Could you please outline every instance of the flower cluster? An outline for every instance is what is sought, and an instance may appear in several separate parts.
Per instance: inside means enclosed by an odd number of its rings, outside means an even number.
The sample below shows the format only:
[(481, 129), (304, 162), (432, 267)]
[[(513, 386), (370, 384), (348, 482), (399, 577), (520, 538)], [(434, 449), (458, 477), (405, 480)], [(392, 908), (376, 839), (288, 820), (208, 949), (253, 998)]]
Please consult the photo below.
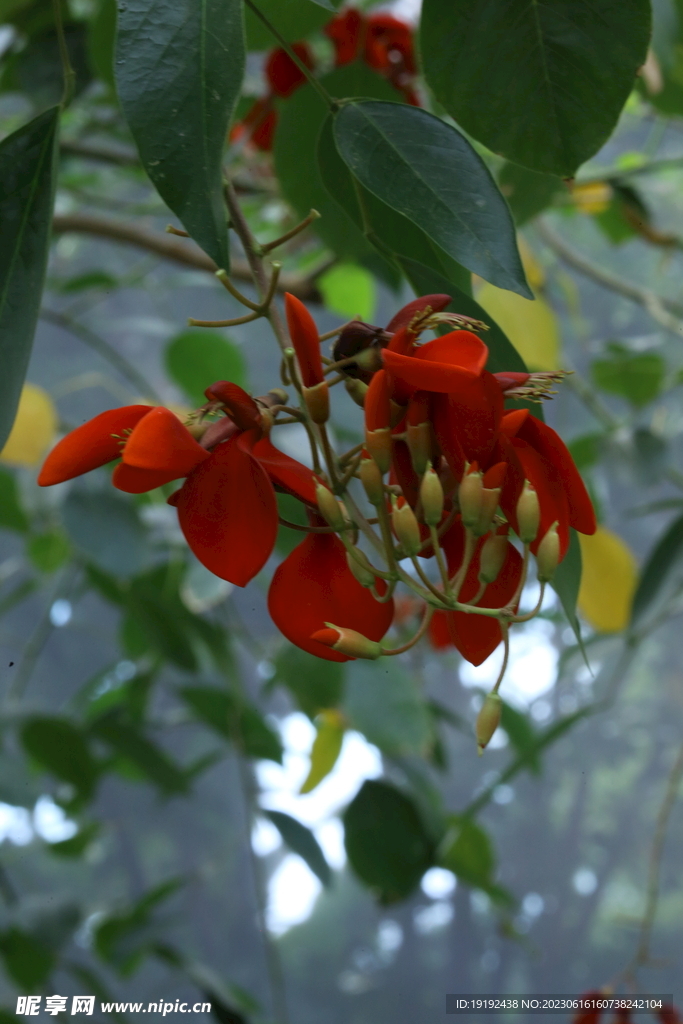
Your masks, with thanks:
[[(524, 408), (505, 409), (507, 398), (546, 396), (557, 375), (487, 372), (488, 348), (477, 332), (486, 325), (446, 311), (449, 295), (425, 295), (402, 308), (385, 328), (353, 321), (336, 332), (331, 358), (323, 356), (317, 328), (304, 304), (286, 294), (285, 305), (292, 348), (284, 349), (283, 380), (298, 391), (299, 404), (291, 407), (281, 387), (254, 399), (233, 382), (219, 381), (206, 388), (206, 403), (182, 423), (168, 408), (134, 405), (104, 412), (63, 438), (49, 455), (38, 478), (41, 486), (55, 484), (119, 459), (112, 476), (114, 486), (131, 493), (146, 492), (185, 478), (167, 501), (177, 507), (180, 526), (196, 557), (217, 576), (243, 587), (264, 567), (273, 549), (279, 522), (276, 490), (296, 497), (307, 514), (306, 537), (275, 570), (267, 602), (273, 620), (289, 641), (321, 658), (336, 661), (402, 653), (428, 632), (437, 648), (452, 645), (471, 663), (480, 664), (506, 638), (510, 624), (530, 618), (540, 608), (543, 590), (568, 550), (570, 528), (590, 534), (597, 528), (591, 502), (570, 454), (556, 432)], [(342, 455), (335, 453), (327, 433), (331, 388), (342, 383), (364, 412), (364, 441)], [(382, 641), (394, 619), (394, 591), (401, 584), (420, 600), (421, 620), (413, 638), (393, 650)], [(284, 454), (270, 440), (280, 423), (301, 421), (311, 442), (312, 470)], [(501, 709), (496, 686), (481, 711), (477, 736), (482, 750), (497, 727)], [(541, 597), (533, 612), (517, 613), (533, 553)], [(422, 343), (423, 332), (445, 328), (453, 330)]]
[[(340, 67), (360, 59), (389, 81), (409, 104), (420, 105), (414, 84), (417, 70), (411, 25), (386, 13), (364, 14), (353, 7), (332, 18), (323, 28), (323, 32), (332, 42), (334, 49), (334, 67)], [(259, 150), (268, 151), (272, 150), (277, 121), (276, 98), (286, 99), (307, 81), (304, 72), (284, 49), (279, 48), (270, 52), (265, 61), (264, 72), (268, 87), (267, 94), (255, 102), (241, 121), (234, 125), (231, 134), (231, 141), (246, 139)], [(292, 49), (303, 65), (313, 71), (317, 67), (311, 47), (304, 41), (292, 43)]]

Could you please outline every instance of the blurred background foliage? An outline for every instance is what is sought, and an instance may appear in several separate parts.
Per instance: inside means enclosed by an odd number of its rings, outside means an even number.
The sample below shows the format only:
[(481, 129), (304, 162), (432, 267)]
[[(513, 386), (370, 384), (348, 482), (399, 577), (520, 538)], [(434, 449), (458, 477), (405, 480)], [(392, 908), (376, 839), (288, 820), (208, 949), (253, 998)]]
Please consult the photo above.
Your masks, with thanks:
[[(393, 665), (320, 662), (283, 642), (268, 619), (264, 594), (277, 561), (300, 540), (282, 526), (275, 556), (245, 592), (213, 577), (189, 554), (163, 493), (131, 497), (108, 489), (108, 469), (41, 493), (35, 471), (55, 438), (105, 408), (137, 400), (191, 409), (211, 379), (229, 377), (258, 394), (278, 383), (265, 322), (219, 331), (186, 329), (187, 317), (237, 316), (240, 308), (218, 287), (199, 249), (162, 232), (170, 216), (144, 175), (113, 93), (114, 0), (64, 0), (63, 11), (77, 97), (64, 116), (53, 247), (35, 347), (17, 418), (0, 458), (0, 671), (3, 680), (0, 791), (0, 993), (9, 1014), (17, 992), (89, 992), (106, 999), (209, 998), (221, 1022), (286, 1021), (339, 1024), (437, 1019), (446, 992), (583, 991), (613, 980), (632, 961), (647, 904), (658, 815), (683, 734), (680, 628), (683, 590), (683, 294), (683, 10), (672, 0), (657, 0), (651, 57), (609, 143), (569, 182), (504, 161), (477, 144), (513, 211), (534, 303), (475, 278), (473, 294), (533, 369), (573, 371), (545, 414), (566, 440), (591, 490), (601, 523), (596, 536), (581, 538), (583, 573), (578, 599), (586, 657), (553, 597), (514, 641), (502, 725), (484, 759), (477, 759), (471, 728), (484, 691), (497, 676), (498, 653), (478, 669), (422, 645)], [(252, 229), (264, 243), (280, 236), (314, 205), (324, 216), (283, 252), (285, 286), (309, 301), (322, 332), (353, 316), (383, 325), (410, 294), (309, 172), (321, 119), (309, 86), (279, 104), (274, 155), (237, 147), (229, 167)], [(0, 0), (0, 126), (4, 135), (60, 99), (62, 79), (51, 4), (44, 0)], [(674, 808), (665, 841), (651, 963), (641, 964), (640, 989), (681, 993), (683, 894), (679, 864), (683, 819)], [(315, 4), (291, 3), (278, 12), (287, 39), (308, 38), (320, 60), (330, 60), (329, 43), (319, 32), (331, 13)], [(264, 26), (248, 17), (249, 49), (241, 117), (263, 89)], [(381, 99), (390, 86), (359, 63), (330, 73)], [(334, 427), (338, 441), (354, 445), (360, 438), (356, 406), (342, 401)], [(297, 428), (291, 427), (288, 452), (306, 458)], [(395, 630), (408, 630), (413, 609), (404, 603)], [(422, 241), (407, 234), (401, 241), (409, 258)], [(246, 278), (244, 260), (236, 253), (232, 274)], [(296, 514), (281, 497), (284, 518)]]

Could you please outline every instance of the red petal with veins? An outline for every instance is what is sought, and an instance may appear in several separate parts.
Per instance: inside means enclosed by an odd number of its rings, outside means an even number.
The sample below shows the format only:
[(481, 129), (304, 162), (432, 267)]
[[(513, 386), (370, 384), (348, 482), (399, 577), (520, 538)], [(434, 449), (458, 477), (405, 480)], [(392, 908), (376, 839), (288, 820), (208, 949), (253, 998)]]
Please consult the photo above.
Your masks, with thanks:
[(293, 295), (285, 293), (285, 308), (290, 336), (298, 361), (303, 385), (308, 388), (313, 387), (324, 380), (323, 368), (320, 352), (320, 342), (317, 328), (313, 319), (305, 305)]
[[(379, 641), (390, 627), (394, 613), (393, 600), (383, 604), (376, 602), (370, 593), (358, 583), (347, 567), (344, 544), (333, 534), (309, 534), (304, 541), (295, 548), (276, 570), (269, 590), (268, 605), (272, 619), (283, 635), (298, 647), (325, 660), (343, 662), (351, 659), (312, 640), (310, 635), (325, 628), (325, 622), (352, 629), (375, 641)], [(378, 590), (383, 593), (383, 584), (378, 579)]]
[(209, 453), (201, 447), (174, 413), (164, 407), (155, 407), (134, 428), (123, 449), (122, 455), (124, 463), (135, 468), (174, 474), (166, 479), (176, 479), (187, 475), (202, 462), (209, 458)]
[(38, 477), (39, 486), (50, 486), (86, 473), (120, 457), (126, 430), (131, 430), (144, 417), (150, 413), (151, 407), (147, 405), (132, 405), (105, 411), (69, 433), (52, 450), (47, 457)]
[(204, 566), (219, 577), (240, 586), (245, 586), (261, 569), (273, 550), (278, 526), (278, 513), (274, 490), (265, 470), (248, 449), (256, 438), (241, 434), (219, 445), (203, 463), (189, 476), (181, 490), (177, 502), (180, 525), (191, 549)]
[(317, 510), (316, 481), (312, 470), (277, 449), (268, 438), (264, 437), (253, 446), (252, 452), (267, 472), (273, 484), (278, 490), (282, 490), (296, 497), (313, 508)]
[[(479, 665), (488, 658), (502, 640), (501, 628), (497, 619), (464, 612), (446, 612), (436, 611), (430, 625), (430, 636), (435, 647), (444, 647), (449, 643), (456, 647), (464, 658), (474, 665)], [(510, 544), (506, 560), (497, 579), (487, 587), (478, 605), (483, 608), (502, 608), (513, 598), (521, 577), (522, 567), (522, 558), (514, 547)], [(446, 554), (450, 576), (454, 574), (462, 563), (464, 551), (464, 530), (459, 519), (447, 532), (442, 539), (442, 546)], [(487, 536), (479, 539), (459, 595), (460, 601), (464, 603), (474, 598), (479, 589), (478, 577), (480, 553)]]
[(389, 322), (386, 327), (386, 331), (393, 334), (401, 328), (407, 326), (415, 316), (430, 308), (432, 312), (442, 312), (452, 301), (451, 296), (444, 294), (431, 294), (416, 298), (400, 309)]

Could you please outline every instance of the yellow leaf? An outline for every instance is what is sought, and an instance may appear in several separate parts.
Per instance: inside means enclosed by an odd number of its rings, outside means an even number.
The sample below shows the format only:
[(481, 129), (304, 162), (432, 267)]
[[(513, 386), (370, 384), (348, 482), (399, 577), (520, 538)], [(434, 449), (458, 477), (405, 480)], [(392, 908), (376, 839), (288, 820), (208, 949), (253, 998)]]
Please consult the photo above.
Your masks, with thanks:
[(546, 301), (539, 296), (533, 302), (507, 290), (499, 289), (486, 282), (476, 294), (477, 301), (504, 331), (529, 368), (533, 370), (560, 370), (559, 355), (560, 341), (558, 327), (555, 315)]
[(37, 465), (54, 439), (57, 430), (58, 416), (52, 400), (44, 389), (26, 382), (23, 388), (14, 424), (5, 446), (0, 453), (0, 460), (13, 465), (29, 467), (33, 467)]
[(343, 741), (346, 723), (343, 715), (337, 709), (327, 709), (320, 712), (316, 719), (317, 725), (317, 734), (312, 747), (310, 757), (310, 769), (307, 777), (301, 787), (300, 794), (310, 793), (332, 770), (339, 756)]
[(530, 287), (535, 292), (543, 288), (546, 278), (545, 271), (523, 236), (518, 235), (517, 238), (518, 247), (525, 274)]
[(605, 211), (609, 207), (613, 194), (612, 189), (607, 182), (589, 182), (584, 184), (575, 185), (571, 191), (572, 200), (579, 211), (591, 215), (598, 214)]
[(593, 628), (600, 632), (614, 632), (622, 630), (628, 623), (638, 575), (636, 560), (630, 549), (620, 537), (608, 529), (599, 526), (595, 534), (591, 536), (579, 535), (583, 566), (581, 584), (577, 602), (579, 610)]

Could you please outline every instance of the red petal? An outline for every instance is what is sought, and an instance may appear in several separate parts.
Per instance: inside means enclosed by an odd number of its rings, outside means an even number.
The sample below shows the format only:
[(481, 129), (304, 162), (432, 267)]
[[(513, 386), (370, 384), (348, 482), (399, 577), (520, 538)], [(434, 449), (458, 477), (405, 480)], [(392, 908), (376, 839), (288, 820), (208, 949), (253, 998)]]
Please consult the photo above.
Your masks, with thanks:
[(357, 582), (348, 568), (343, 543), (334, 534), (311, 534), (289, 554), (276, 571), (269, 590), (268, 605), (272, 619), (283, 635), (298, 647), (326, 660), (347, 662), (348, 657), (330, 649), (326, 649), (311, 639), (312, 634), (324, 628), (326, 621), (355, 630), (372, 640), (379, 641), (390, 627), (394, 613), (393, 600), (383, 604), (376, 602), (370, 593)]
[(405, 356), (389, 348), (382, 350), (383, 365), (399, 381), (416, 389), (441, 393), (449, 393), (459, 398), (461, 393), (465, 393), (469, 382), (482, 374), (488, 355), (488, 349), (476, 335), (466, 331), (456, 331), (436, 339), (415, 350), (412, 356)]
[(502, 391), (504, 392), (512, 388), (520, 386), (526, 383), (530, 376), (529, 372), (523, 372), (505, 371), (507, 372), (496, 373), (493, 375), (497, 381)]
[(303, 385), (309, 388), (321, 383), (324, 379), (318, 331), (314, 321), (306, 306), (299, 299), (286, 292), (285, 297), (285, 307), (290, 336), (298, 360)]
[(130, 466), (123, 462), (116, 466), (112, 475), (112, 483), (118, 489), (127, 493), (138, 494), (148, 492), (173, 481), (179, 479), (179, 474), (173, 470), (168, 471), (143, 469), (136, 467)]
[(483, 372), (488, 358), (488, 348), (479, 336), (467, 330), (457, 330), (443, 335), (428, 342), (417, 350), (416, 358), (459, 367), (477, 376)]
[[(288, 97), (300, 86), (306, 82), (306, 76), (284, 49), (275, 49), (266, 61), (265, 70), (266, 77), (274, 93), (281, 97)], [(307, 44), (302, 42), (292, 43), (292, 48), (304, 65), (309, 68), (313, 68), (313, 56)]]
[(502, 395), (491, 374), (485, 372), (478, 378), (463, 378), (463, 385), (457, 395), (437, 396), (434, 401), (434, 425), (437, 438), (453, 472), (458, 480), (462, 474), (464, 460), (471, 462), (476, 461), (483, 466), (487, 466), (495, 449), (503, 408)]
[(590, 497), (569, 451), (559, 436), (553, 429), (534, 417), (529, 416), (524, 423), (518, 436), (529, 443), (554, 469), (560, 484), (564, 489), (569, 511), (569, 524), (583, 534), (594, 534), (597, 528), (595, 514)]
[(389, 394), (389, 382), (386, 371), (380, 369), (373, 376), (365, 397), (364, 411), (365, 415), (365, 430), (371, 432), (376, 430), (390, 428), (391, 412)]
[(277, 449), (268, 438), (264, 437), (253, 446), (252, 452), (267, 472), (276, 488), (291, 494), (317, 510), (316, 483), (312, 470)]
[(443, 294), (431, 294), (416, 298), (401, 308), (387, 324), (386, 331), (393, 334), (401, 328), (407, 326), (415, 316), (423, 312), (429, 307), (432, 312), (440, 312), (446, 308), (452, 300), (451, 296)]
[(501, 496), (501, 507), (514, 528), (517, 529), (516, 506), (524, 479), (528, 479), (537, 491), (541, 513), (539, 532), (536, 540), (531, 546), (531, 551), (535, 553), (542, 538), (554, 522), (558, 521), (558, 533), (560, 538), (561, 558), (566, 554), (569, 542), (569, 511), (564, 488), (552, 465), (525, 441), (519, 438), (514, 438), (506, 442), (508, 453), (508, 468)]
[(220, 401), (226, 408), (233, 422), (242, 430), (250, 430), (261, 425), (261, 413), (257, 404), (251, 396), (238, 385), (229, 381), (217, 381), (206, 390), (207, 398)]
[(531, 413), (526, 409), (520, 409), (507, 412), (503, 415), (500, 426), (500, 430), (509, 437), (516, 436)]
[(217, 447), (205, 461), (189, 476), (180, 493), (177, 503), (180, 525), (191, 549), (199, 560), (214, 574), (239, 586), (245, 586), (262, 568), (273, 549), (278, 527), (277, 505), (272, 485), (265, 470), (246, 448), (252, 439), (244, 435), (238, 435)]
[(352, 8), (334, 18), (324, 26), (323, 31), (333, 42), (335, 50), (335, 65), (339, 67), (353, 61), (357, 55), (363, 23), (363, 17), (360, 12)]
[(105, 411), (71, 432), (54, 447), (47, 457), (38, 477), (39, 486), (48, 486), (68, 480), (97, 468), (120, 457), (126, 430), (130, 430), (144, 417), (150, 413), (152, 407), (144, 405), (133, 405)]
[(201, 447), (179, 420), (176, 415), (164, 407), (155, 407), (134, 428), (124, 447), (122, 454), (124, 462), (128, 465), (136, 468), (164, 472), (168, 479), (176, 479), (187, 475), (197, 466), (209, 457), (209, 453)]

